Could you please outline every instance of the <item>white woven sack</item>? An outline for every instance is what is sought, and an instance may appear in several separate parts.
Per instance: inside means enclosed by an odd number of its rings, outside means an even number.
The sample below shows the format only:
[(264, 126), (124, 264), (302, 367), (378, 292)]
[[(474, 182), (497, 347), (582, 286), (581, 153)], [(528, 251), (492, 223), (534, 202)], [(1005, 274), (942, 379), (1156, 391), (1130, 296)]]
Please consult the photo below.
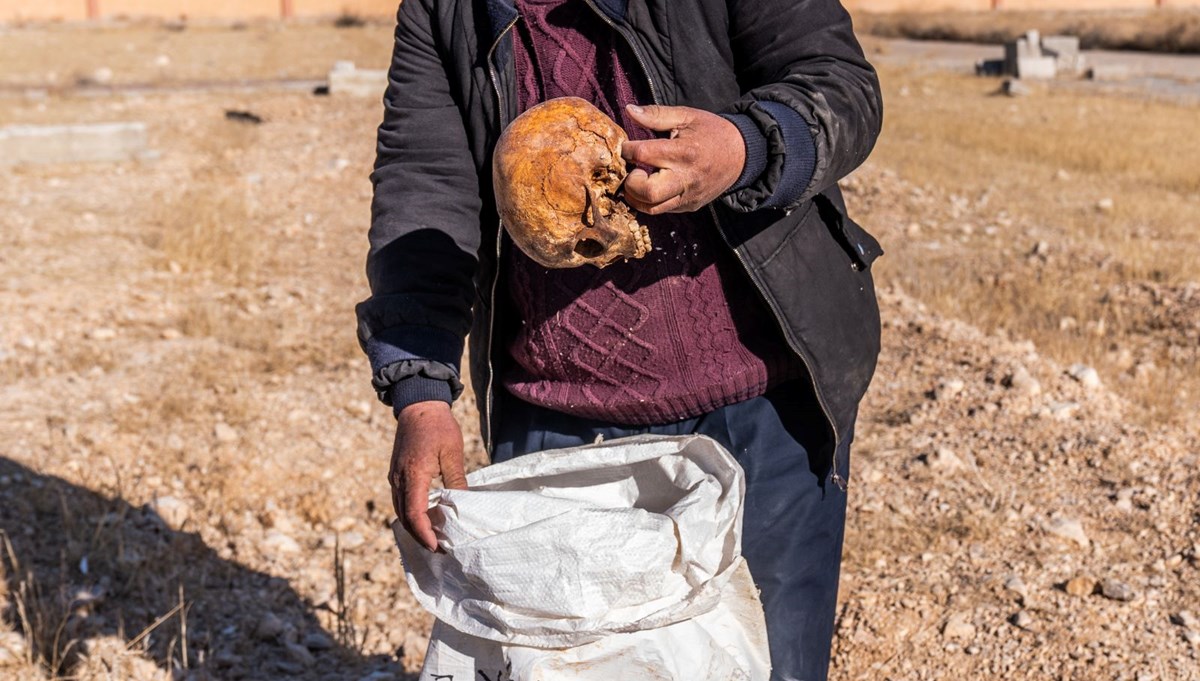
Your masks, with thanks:
[(432, 553), (417, 544), (397, 523), (394, 527), (411, 589), (419, 602), (437, 617), (421, 677), (422, 681), (611, 681), (628, 678), (674, 681), (767, 681), (770, 670), (765, 625), (757, 592), (740, 552), (744, 479), (738, 462), (716, 442), (704, 436), (636, 436), (587, 446), (532, 454), (484, 468), (468, 476), (469, 490), (436, 490), (430, 493), (430, 507), (442, 552)]

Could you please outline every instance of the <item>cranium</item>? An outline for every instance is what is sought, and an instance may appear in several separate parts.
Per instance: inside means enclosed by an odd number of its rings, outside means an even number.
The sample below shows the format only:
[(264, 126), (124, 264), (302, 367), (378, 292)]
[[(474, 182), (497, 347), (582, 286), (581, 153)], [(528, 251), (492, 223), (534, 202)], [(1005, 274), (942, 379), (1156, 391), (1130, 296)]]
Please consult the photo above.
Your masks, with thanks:
[(628, 172), (620, 152), (627, 135), (615, 122), (582, 98), (566, 97), (549, 100), (533, 107), (517, 117), (499, 138), (493, 161), (493, 180), (500, 217), (513, 240), (529, 257), (547, 268), (563, 268), (591, 264), (602, 268), (618, 260), (643, 257), (650, 249), (649, 231), (637, 222), (632, 209), (616, 195)]

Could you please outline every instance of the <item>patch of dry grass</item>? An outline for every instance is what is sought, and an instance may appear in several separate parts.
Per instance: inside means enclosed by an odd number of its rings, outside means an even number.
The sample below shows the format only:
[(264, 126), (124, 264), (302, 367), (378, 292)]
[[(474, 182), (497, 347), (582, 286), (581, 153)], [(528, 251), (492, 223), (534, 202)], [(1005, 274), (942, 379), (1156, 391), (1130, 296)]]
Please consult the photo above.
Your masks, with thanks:
[[(897, 283), (944, 314), (1034, 341), (1040, 350), (1065, 363), (1084, 362), (1098, 367), (1107, 379), (1144, 406), (1153, 419), (1183, 416), (1200, 392), (1200, 371), (1147, 333), (1149, 309), (1113, 293), (1131, 281), (1173, 287), (1200, 280), (1200, 245), (1193, 232), (1200, 219), (1200, 178), (1194, 162), (1200, 155), (1200, 139), (1194, 134), (1196, 110), (1185, 106), (1051, 89), (1022, 100), (993, 96), (994, 81), (886, 68), (882, 72), (888, 111), (884, 134), (873, 160), (917, 187), (904, 196), (898, 213), (868, 216), (866, 220), (906, 220), (885, 244), (890, 255), (879, 262), (880, 279)], [(1155, 363), (1161, 375), (1134, 381), (1132, 363)]]
[(220, 26), (196, 26), (177, 32), (156, 24), (138, 24), (96, 28), (61, 26), (33, 26), (5, 32), (0, 44), (0, 87), (72, 87), (77, 79), (93, 79), (99, 68), (110, 69), (105, 85), (200, 83), (225, 81), (324, 78), (335, 59), (348, 59), (368, 68), (384, 68), (393, 38), (391, 27), (367, 23), (336, 28), (332, 23), (287, 23), (269, 22), (249, 25), (240, 31)]
[(224, 120), (210, 126), (209, 132), (201, 137), (199, 153), (204, 160), (197, 167), (190, 182), (178, 194), (159, 199), (153, 219), (159, 230), (150, 237), (151, 244), (162, 252), (168, 267), (177, 272), (201, 273), (238, 283), (252, 281), (262, 257), (261, 241), (255, 224), (257, 217), (251, 205), (248, 187), (241, 177), (236, 165), (237, 154), (255, 142), (256, 130), (252, 125)]
[(884, 37), (971, 42), (997, 44), (1014, 39), (1032, 28), (1044, 34), (1065, 34), (1079, 36), (1084, 49), (1134, 50), (1155, 52), (1200, 53), (1200, 10), (1192, 8), (1164, 8), (1153, 10), (1090, 11), (1029, 11), (961, 12), (862, 14), (854, 17), (860, 31)]

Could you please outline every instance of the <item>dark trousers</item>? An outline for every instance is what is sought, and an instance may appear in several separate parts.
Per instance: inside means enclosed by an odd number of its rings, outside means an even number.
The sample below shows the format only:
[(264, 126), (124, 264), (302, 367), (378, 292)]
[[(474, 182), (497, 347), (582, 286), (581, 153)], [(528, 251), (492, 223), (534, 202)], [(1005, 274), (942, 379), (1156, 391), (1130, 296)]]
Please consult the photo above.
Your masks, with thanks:
[[(765, 395), (689, 420), (658, 426), (626, 427), (575, 417), (528, 404), (502, 391), (501, 417), (492, 459), (498, 463), (527, 453), (593, 443), (600, 434), (605, 440), (645, 433), (669, 435), (702, 434), (717, 440), (733, 454), (745, 471), (746, 485), (742, 551), (761, 594), (766, 620), (773, 671), (771, 681), (824, 681), (828, 673), (845, 521), (846, 494), (832, 482), (829, 461), (810, 460), (810, 452), (828, 452), (828, 436), (817, 405), (803, 386), (795, 383), (779, 387)], [(849, 461), (844, 451), (838, 461)]]

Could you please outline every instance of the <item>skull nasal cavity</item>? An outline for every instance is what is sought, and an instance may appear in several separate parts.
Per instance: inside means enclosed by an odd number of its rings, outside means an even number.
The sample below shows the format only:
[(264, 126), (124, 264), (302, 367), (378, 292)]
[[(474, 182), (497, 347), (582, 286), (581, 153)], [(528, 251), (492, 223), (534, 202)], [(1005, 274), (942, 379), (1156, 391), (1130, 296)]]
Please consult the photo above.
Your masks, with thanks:
[(603, 254), (605, 250), (604, 245), (595, 239), (586, 238), (578, 241), (574, 248), (575, 253), (586, 258), (594, 258)]

